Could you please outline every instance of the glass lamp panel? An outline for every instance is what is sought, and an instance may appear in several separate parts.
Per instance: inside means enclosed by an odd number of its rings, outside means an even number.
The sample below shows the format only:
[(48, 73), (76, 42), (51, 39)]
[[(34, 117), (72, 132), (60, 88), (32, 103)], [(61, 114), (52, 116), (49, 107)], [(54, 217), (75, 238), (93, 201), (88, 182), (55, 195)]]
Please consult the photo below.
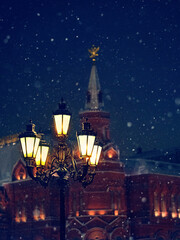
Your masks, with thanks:
[(44, 166), (46, 162), (49, 149), (49, 147), (47, 146), (41, 146), (42, 150), (41, 151), (41, 165), (43, 165)]
[(36, 161), (36, 165), (39, 166), (40, 166), (40, 161), (41, 155), (40, 151), (41, 153), (40, 149), (40, 145), (38, 148), (38, 149), (35, 160)]
[(25, 137), (22, 137), (21, 139), (20, 137), (21, 145), (23, 152), (24, 157), (26, 157), (26, 150)]
[(78, 136), (79, 140), (79, 148), (81, 156), (86, 156), (87, 154), (86, 155), (87, 147), (87, 135), (80, 135)]
[(70, 115), (63, 115), (63, 134), (66, 135), (67, 135), (67, 134), (69, 127), (70, 119)]
[(35, 141), (33, 155), (33, 157), (36, 157), (37, 152), (40, 141), (40, 139), (38, 138), (36, 138)]
[(99, 161), (100, 156), (102, 148), (102, 147), (98, 145), (94, 145), (92, 153), (90, 160), (90, 164), (93, 165), (97, 165)]
[(88, 143), (87, 150), (87, 154), (86, 152), (87, 156), (91, 156), (93, 147), (94, 146), (95, 136), (88, 135), (88, 140), (87, 145)]
[(33, 156), (33, 152), (34, 148), (35, 137), (26, 137), (26, 142), (27, 156), (25, 157), (32, 157)]
[(96, 165), (96, 161), (97, 153), (98, 146), (96, 145), (94, 145), (94, 146), (90, 160), (90, 165)]
[(62, 121), (62, 115), (54, 115), (55, 122), (57, 134), (60, 135), (62, 135), (63, 128)]
[(102, 149), (102, 147), (100, 146), (98, 146), (97, 156), (96, 160), (96, 164), (97, 166), (100, 158), (100, 157)]

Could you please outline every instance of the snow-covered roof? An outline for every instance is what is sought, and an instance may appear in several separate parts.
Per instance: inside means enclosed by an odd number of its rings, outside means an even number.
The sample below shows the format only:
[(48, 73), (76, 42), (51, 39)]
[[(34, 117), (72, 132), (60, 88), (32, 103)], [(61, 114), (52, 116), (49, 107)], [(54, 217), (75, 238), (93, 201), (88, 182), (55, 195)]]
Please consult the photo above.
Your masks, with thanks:
[(5, 182), (11, 181), (12, 173), (12, 171), (13, 167), (18, 160), (22, 158), (20, 149), (20, 145), (18, 141), (14, 141), (16, 142), (6, 143), (5, 144), (0, 146), (0, 184), (4, 183)]
[(163, 161), (159, 161), (151, 159), (141, 158), (128, 158), (124, 159), (121, 159), (121, 160), (124, 164), (124, 170), (126, 175), (131, 175), (150, 174), (156, 174), (173, 175), (180, 176), (180, 164)]

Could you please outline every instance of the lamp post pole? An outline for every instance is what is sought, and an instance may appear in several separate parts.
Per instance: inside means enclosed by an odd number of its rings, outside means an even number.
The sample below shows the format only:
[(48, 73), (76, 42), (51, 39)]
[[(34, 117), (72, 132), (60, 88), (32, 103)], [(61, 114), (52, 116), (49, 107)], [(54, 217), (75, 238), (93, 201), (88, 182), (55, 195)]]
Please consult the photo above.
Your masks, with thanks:
[(65, 190), (68, 182), (68, 178), (70, 177), (77, 181), (81, 182), (83, 187), (85, 187), (93, 182), (95, 174), (96, 167), (98, 163), (101, 153), (102, 147), (95, 142), (95, 134), (91, 128), (90, 124), (87, 119), (82, 125), (82, 131), (77, 134), (77, 138), (79, 149), (80, 159), (82, 159), (82, 163), (79, 167), (71, 153), (72, 149), (68, 147), (67, 143), (66, 143), (71, 115), (69, 111), (66, 109), (66, 105), (62, 98), (59, 105), (59, 109), (55, 111), (53, 116), (54, 120), (54, 130), (58, 143), (56, 146), (53, 146), (53, 153), (48, 155), (49, 147), (44, 140), (41, 140), (41, 135), (38, 135), (35, 131), (35, 125), (31, 122), (27, 126), (26, 132), (19, 135), (24, 159), (26, 163), (27, 170), (30, 177), (34, 180), (38, 182), (43, 186), (46, 187), (52, 178), (56, 178), (60, 189), (60, 240), (65, 240), (66, 217), (65, 208)]
[(59, 180), (58, 182), (60, 190), (60, 240), (65, 240), (65, 236), (66, 230), (65, 231), (66, 225), (66, 213), (65, 208), (66, 210), (65, 201), (65, 192), (67, 184), (67, 180), (61, 181)]

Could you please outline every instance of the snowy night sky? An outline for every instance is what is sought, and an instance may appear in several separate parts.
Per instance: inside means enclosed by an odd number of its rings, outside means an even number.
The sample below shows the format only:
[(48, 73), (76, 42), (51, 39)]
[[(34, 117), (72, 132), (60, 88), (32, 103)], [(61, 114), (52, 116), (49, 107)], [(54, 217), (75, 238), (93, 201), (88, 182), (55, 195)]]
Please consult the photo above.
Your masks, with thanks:
[[(144, 150), (159, 149), (166, 149), (180, 146), (180, 45), (180, 0), (173, 0), (108, 0), (69, 0), (25, 0), (1, 0), (0, 9), (0, 127), (0, 137), (24, 131), (26, 124), (31, 118), (38, 128), (46, 131), (52, 124), (52, 111), (56, 110), (58, 103), (63, 96), (66, 101), (73, 115), (71, 128), (77, 129), (79, 125), (79, 119), (78, 114), (79, 110), (84, 108), (85, 98), (91, 67), (91, 61), (88, 54), (88, 50), (93, 44), (101, 47), (97, 61), (97, 68), (101, 85), (104, 95), (105, 109), (111, 113), (111, 137), (123, 153), (131, 153), (140, 145)], [(75, 130), (70, 133), (75, 135)]]

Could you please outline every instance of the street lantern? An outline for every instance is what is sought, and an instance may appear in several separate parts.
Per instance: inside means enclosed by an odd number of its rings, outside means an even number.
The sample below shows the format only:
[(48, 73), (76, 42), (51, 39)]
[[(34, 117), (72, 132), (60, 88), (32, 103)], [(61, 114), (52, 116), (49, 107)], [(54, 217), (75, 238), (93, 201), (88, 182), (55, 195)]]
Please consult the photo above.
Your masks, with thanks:
[[(37, 134), (34, 129), (35, 125), (31, 122), (27, 126), (27, 131), (19, 136), (28, 173), (30, 177), (34, 180), (38, 182), (43, 186), (46, 187), (50, 181), (52, 179), (56, 180), (59, 185), (60, 195), (60, 239), (65, 240), (65, 226), (66, 222), (65, 217), (65, 190), (68, 183), (69, 177), (72, 177), (76, 182), (76, 180), (82, 183), (82, 186), (85, 187), (92, 183), (95, 175), (96, 166), (98, 162), (100, 156), (101, 148), (95, 145), (94, 147), (95, 138), (95, 134), (91, 128), (90, 124), (87, 119), (82, 125), (82, 130), (80, 134), (77, 134), (77, 138), (79, 147), (80, 155), (81, 158), (85, 159), (86, 164), (77, 164), (77, 163), (72, 154), (72, 149), (68, 145), (66, 141), (69, 128), (69, 125), (71, 116), (70, 112), (66, 109), (66, 105), (62, 98), (59, 105), (59, 109), (53, 113), (54, 123), (54, 129), (59, 140), (54, 142), (56, 143), (53, 147), (53, 151), (49, 158), (48, 164), (46, 164), (47, 156), (50, 149), (44, 141), (40, 141), (41, 136)], [(91, 161), (90, 159), (92, 154), (93, 146), (94, 148), (93, 155)]]
[(49, 147), (44, 140), (41, 140), (41, 141), (38, 148), (35, 160), (36, 161), (36, 165), (37, 167), (41, 167), (45, 166), (49, 150)]
[(90, 124), (86, 118), (86, 122), (83, 122), (82, 125), (82, 131), (78, 134), (77, 135), (77, 139), (80, 153), (80, 157), (83, 158), (90, 158), (92, 153), (93, 148), (95, 140), (95, 134), (91, 128)]
[(40, 135), (38, 135), (35, 131), (35, 125), (34, 125), (31, 120), (30, 122), (26, 127), (26, 132), (23, 133), (19, 136), (23, 153), (25, 160), (31, 159), (36, 157), (37, 151), (40, 141)]
[(70, 122), (71, 114), (66, 108), (66, 104), (63, 100), (62, 98), (61, 101), (59, 104), (59, 109), (55, 111), (53, 115), (54, 117), (55, 126), (56, 134), (58, 137), (62, 137), (67, 135), (68, 134), (69, 126)]
[(90, 158), (90, 165), (93, 166), (97, 166), (99, 161), (102, 149), (102, 145), (101, 147), (99, 143), (95, 143), (93, 149), (92, 154)]

